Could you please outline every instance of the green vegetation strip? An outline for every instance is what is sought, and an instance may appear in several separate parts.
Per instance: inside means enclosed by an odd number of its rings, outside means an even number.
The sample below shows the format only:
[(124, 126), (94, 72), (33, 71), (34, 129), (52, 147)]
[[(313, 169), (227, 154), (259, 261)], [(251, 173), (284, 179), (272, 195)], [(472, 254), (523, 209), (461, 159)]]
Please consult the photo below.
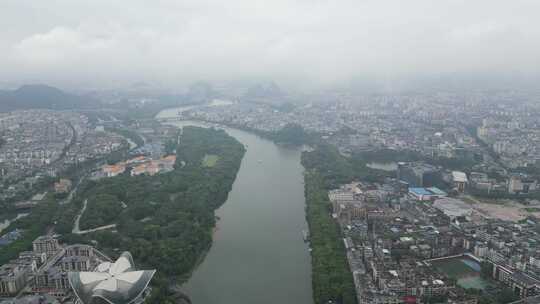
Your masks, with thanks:
[(310, 230), (312, 253), (312, 280), (314, 299), (317, 304), (330, 303), (356, 303), (356, 294), (352, 275), (348, 263), (339, 225), (331, 216), (331, 205), (328, 198), (327, 191), (355, 179), (380, 180), (392, 173), (371, 169), (366, 166), (366, 160), (356, 155), (347, 158), (340, 154), (335, 147), (328, 145), (319, 145), (311, 152), (303, 152), (302, 157), (302, 163), (306, 171), (304, 178), (305, 182), (305, 188), (307, 219)]
[(394, 173), (369, 168), (365, 165), (372, 160), (361, 154), (354, 154), (350, 157), (345, 157), (333, 146), (325, 144), (319, 144), (312, 152), (302, 152), (302, 164), (306, 170), (304, 178), (305, 184), (306, 208), (307, 212), (306, 216), (310, 230), (312, 253), (312, 280), (314, 299), (317, 304), (330, 303), (356, 303), (356, 294), (352, 275), (348, 263), (339, 225), (331, 216), (331, 206), (327, 193), (329, 189), (334, 189), (345, 183), (358, 179), (373, 181), (380, 181), (386, 177), (393, 176)]
[(332, 218), (330, 214), (330, 204), (323, 180), (321, 175), (314, 170), (305, 173), (305, 191), (307, 207), (307, 218), (310, 230), (310, 236), (312, 251), (312, 279), (314, 299), (316, 304), (328, 303), (331, 301), (338, 301), (338, 303), (351, 304), (356, 302), (355, 290), (353, 280), (346, 257), (339, 226)]

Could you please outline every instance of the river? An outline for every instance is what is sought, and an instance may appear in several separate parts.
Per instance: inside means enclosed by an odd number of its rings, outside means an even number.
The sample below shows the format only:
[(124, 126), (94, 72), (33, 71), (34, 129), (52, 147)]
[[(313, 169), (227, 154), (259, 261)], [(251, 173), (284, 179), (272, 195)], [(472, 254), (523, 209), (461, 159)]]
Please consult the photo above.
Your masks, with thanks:
[[(194, 304), (280, 303), (313, 304), (311, 284), (311, 262), (307, 244), (303, 242), (301, 230), (307, 229), (304, 209), (305, 203), (303, 183), (303, 168), (300, 163), (300, 149), (284, 148), (250, 133), (234, 129), (225, 128), (228, 133), (245, 145), (247, 150), (227, 201), (215, 212), (219, 219), (212, 246), (202, 263), (198, 266), (187, 283), (182, 286), (183, 291), (191, 298)], [(159, 113), (158, 117), (174, 116), (178, 112), (178, 108)], [(177, 126), (200, 124), (189, 122), (176, 122)]]

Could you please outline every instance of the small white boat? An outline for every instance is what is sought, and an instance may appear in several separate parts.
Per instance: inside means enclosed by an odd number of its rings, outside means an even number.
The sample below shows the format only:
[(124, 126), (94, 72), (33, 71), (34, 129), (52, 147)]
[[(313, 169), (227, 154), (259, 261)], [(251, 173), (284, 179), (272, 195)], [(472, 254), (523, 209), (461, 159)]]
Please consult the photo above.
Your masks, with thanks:
[(306, 230), (302, 230), (302, 237), (303, 235), (304, 242), (308, 242), (309, 240), (309, 232)]

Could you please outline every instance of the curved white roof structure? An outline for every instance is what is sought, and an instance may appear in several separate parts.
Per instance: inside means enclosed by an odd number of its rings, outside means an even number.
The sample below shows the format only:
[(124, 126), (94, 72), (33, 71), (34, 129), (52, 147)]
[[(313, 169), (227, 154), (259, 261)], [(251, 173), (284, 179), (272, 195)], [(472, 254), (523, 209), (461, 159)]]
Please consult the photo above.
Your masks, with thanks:
[(79, 299), (84, 304), (91, 304), (104, 302), (112, 304), (129, 304), (134, 302), (144, 291), (155, 273), (155, 270), (144, 270), (136, 271), (132, 257), (129, 252), (124, 252), (115, 263), (106, 262), (102, 263), (96, 268), (94, 272), (68, 272), (68, 279), (73, 290)]
[(467, 183), (468, 181), (467, 176), (464, 172), (456, 171), (452, 171), (452, 177), (454, 182), (458, 182)]

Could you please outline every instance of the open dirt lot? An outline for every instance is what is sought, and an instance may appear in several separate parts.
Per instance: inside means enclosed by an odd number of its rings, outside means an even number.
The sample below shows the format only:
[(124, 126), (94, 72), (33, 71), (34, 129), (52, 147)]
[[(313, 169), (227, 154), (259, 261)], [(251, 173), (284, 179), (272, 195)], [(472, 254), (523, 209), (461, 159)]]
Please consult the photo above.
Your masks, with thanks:
[(490, 218), (494, 218), (509, 221), (518, 221), (526, 218), (529, 216), (540, 218), (540, 201), (533, 202), (529, 205), (525, 205), (513, 200), (498, 200), (477, 198), (470, 196), (466, 196), (461, 199), (472, 205), (473, 209), (484, 217)]

